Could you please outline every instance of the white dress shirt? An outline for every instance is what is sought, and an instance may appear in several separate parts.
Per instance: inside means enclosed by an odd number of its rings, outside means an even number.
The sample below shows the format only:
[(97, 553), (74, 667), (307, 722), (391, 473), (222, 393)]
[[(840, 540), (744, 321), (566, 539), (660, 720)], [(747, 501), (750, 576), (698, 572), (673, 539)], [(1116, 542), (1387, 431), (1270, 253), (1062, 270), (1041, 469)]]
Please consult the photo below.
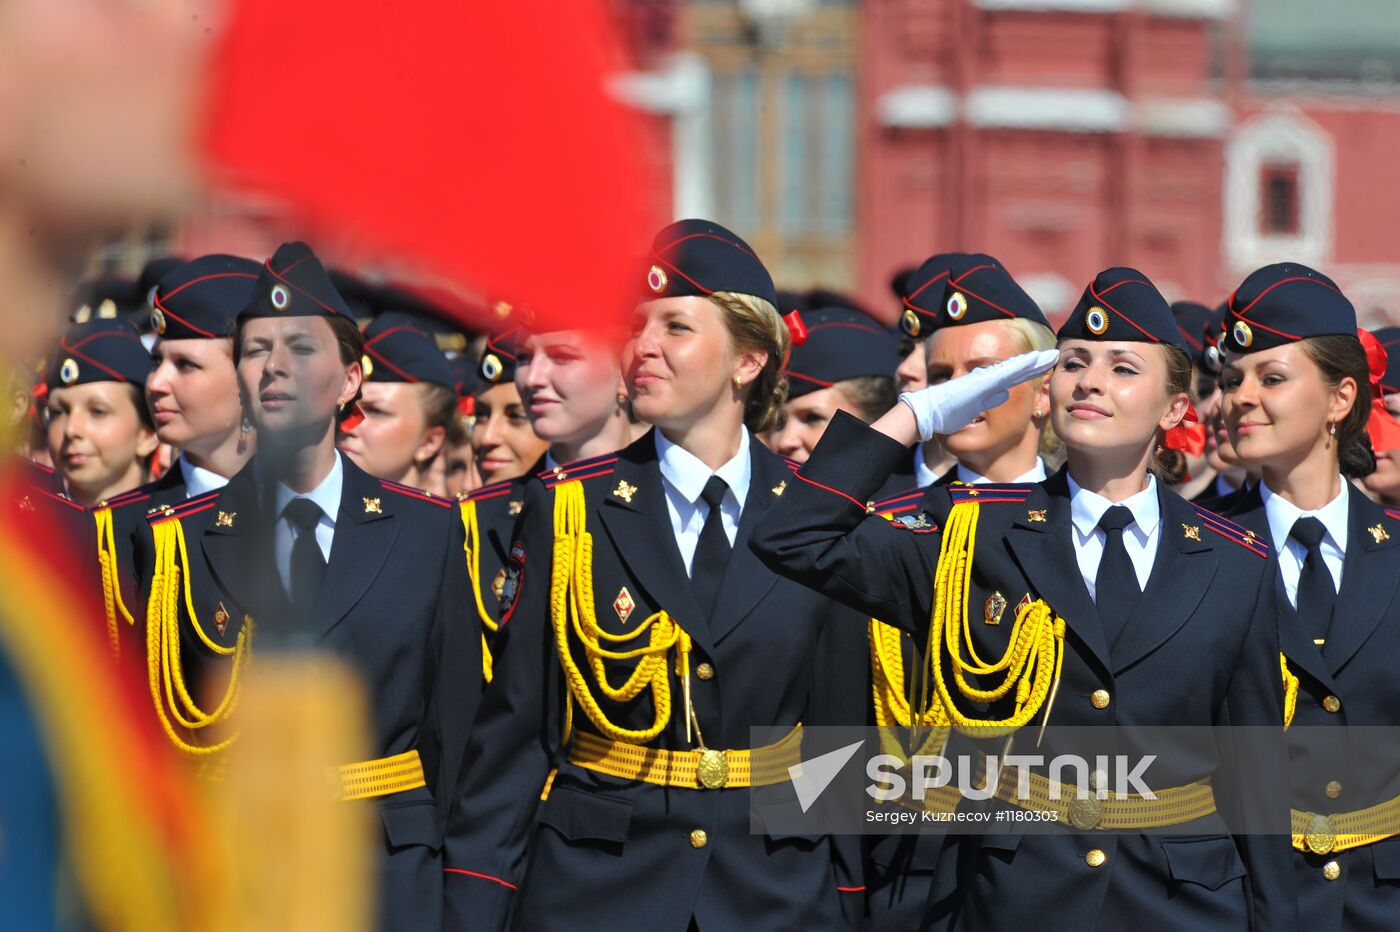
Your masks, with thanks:
[(192, 498), (221, 489), (228, 483), (228, 479), (204, 468), (194, 466), (187, 458), (181, 456), (178, 461), (179, 465), (186, 487), (187, 498)]
[(925, 444), (921, 441), (915, 445), (913, 453), (914, 459), (915, 487), (923, 488), (937, 482), (941, 476), (928, 466), (925, 460)]
[(337, 519), (341, 501), (343, 478), (342, 454), (337, 452), (331, 470), (318, 486), (302, 496), (279, 482), (276, 491), (276, 505), (278, 516), (275, 534), (275, 552), (279, 574), (285, 588), (290, 592), (290, 565), (292, 549), (300, 530), (292, 525), (285, 515), (286, 506), (295, 498), (309, 498), (321, 508), (322, 513), (315, 530), (316, 538), (324, 559), (329, 562)]
[(748, 429), (742, 431), (739, 449), (733, 458), (714, 471), (691, 453), (668, 440), (658, 428), (654, 434), (669, 516), (675, 538), (688, 574), (690, 573), (699, 538), (710, 509), (699, 497), (711, 475), (718, 475), (729, 486), (720, 504), (722, 525), (732, 547), (736, 537), (743, 504), (746, 499), (751, 479), (750, 440)]
[[(1013, 484), (1028, 483), (1037, 483), (1045, 480), (1047, 476), (1044, 461), (1037, 456), (1035, 467), (1011, 481)], [(969, 484), (989, 484), (993, 481), (965, 467), (959, 462), (955, 467), (957, 480)]]
[(1096, 597), (1096, 580), (1106, 541), (1106, 533), (1097, 527), (1103, 515), (1114, 504), (1125, 505), (1133, 513), (1134, 523), (1123, 531), (1124, 547), (1134, 567), (1140, 589), (1145, 590), (1154, 564), (1160, 533), (1160, 505), (1157, 494), (1155, 477), (1149, 474), (1147, 488), (1118, 503), (1082, 488), (1067, 474), (1071, 500), (1071, 517), (1077, 560), (1081, 574), (1091, 597)]
[(1271, 491), (1261, 479), (1260, 491), (1278, 559), (1279, 568), (1289, 602), (1296, 608), (1298, 586), (1307, 551), (1303, 545), (1289, 536), (1294, 523), (1302, 516), (1316, 517), (1327, 530), (1320, 547), (1324, 563), (1331, 574), (1336, 590), (1340, 591), (1347, 539), (1349, 508), (1349, 482), (1342, 477), (1338, 495), (1321, 509), (1304, 511)]

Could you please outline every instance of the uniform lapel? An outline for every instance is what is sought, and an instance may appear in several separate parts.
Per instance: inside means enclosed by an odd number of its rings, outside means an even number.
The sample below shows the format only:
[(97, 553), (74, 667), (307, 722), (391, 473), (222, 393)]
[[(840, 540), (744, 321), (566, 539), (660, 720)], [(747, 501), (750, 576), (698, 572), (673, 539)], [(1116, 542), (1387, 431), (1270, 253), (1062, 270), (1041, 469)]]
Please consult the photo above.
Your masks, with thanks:
[(271, 555), (273, 549), (270, 531), (260, 520), (261, 513), (254, 465), (250, 462), (218, 494), (214, 508), (198, 517), (207, 518), (200, 543), (207, 563), (219, 587), (237, 598), (259, 620), (272, 620), (269, 615), (280, 617), (286, 608), (284, 596)]
[(711, 632), (717, 643), (738, 625), (773, 587), (777, 578), (756, 556), (749, 545), (753, 531), (778, 493), (774, 492), (781, 482), (791, 478), (791, 471), (776, 454), (772, 453), (754, 438), (750, 438), (751, 478), (732, 550), (709, 623)]
[(668, 612), (706, 653), (713, 655), (714, 646), (709, 627), (696, 598), (673, 533), (652, 433), (650, 432), (619, 454), (614, 473), (613, 491), (598, 503), (597, 512), (613, 545), (632, 576), (643, 586), (660, 608)]
[(1063, 470), (1035, 488), (1024, 504), (1024, 511), (1008, 531), (1007, 540), (1024, 574), (1039, 597), (1045, 600), (1095, 658), (1104, 671), (1111, 670), (1110, 655), (1100, 620), (1082, 578), (1075, 554), (1068, 485)]
[(1202, 522), (1193, 508), (1158, 482), (1160, 516), (1158, 549), (1144, 594), (1111, 650), (1115, 675), (1163, 644), (1183, 626), (1200, 603), (1218, 568), (1213, 546), (1203, 535)]
[(1322, 649), (1322, 657), (1333, 674), (1339, 672), (1377, 627), (1390, 605), (1400, 578), (1396, 571), (1395, 554), (1386, 552), (1400, 544), (1400, 539), (1389, 533), (1385, 511), (1353, 488), (1350, 492), (1347, 550), (1343, 568), (1342, 583), (1329, 635)]
[(378, 577), (399, 533), (401, 522), (393, 512), (393, 496), (346, 457), (341, 456), (344, 472), (341, 503), (325, 577), (313, 610), (309, 635), (313, 641), (322, 639), (346, 616)]
[(1231, 519), (1267, 542), (1274, 551), (1271, 569), (1278, 607), (1280, 650), (1290, 663), (1305, 671), (1329, 692), (1337, 692), (1330, 671), (1319, 648), (1289, 601), (1278, 566), (1278, 558), (1258, 484), (1254, 488), (1240, 495), (1230, 515)]

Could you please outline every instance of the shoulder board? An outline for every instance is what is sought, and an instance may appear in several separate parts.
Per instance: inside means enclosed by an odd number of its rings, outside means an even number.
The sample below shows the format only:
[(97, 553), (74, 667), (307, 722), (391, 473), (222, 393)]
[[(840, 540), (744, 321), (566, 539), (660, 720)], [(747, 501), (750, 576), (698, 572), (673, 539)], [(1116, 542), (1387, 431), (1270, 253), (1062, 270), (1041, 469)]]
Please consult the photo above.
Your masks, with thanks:
[(990, 484), (968, 485), (947, 485), (947, 493), (954, 504), (966, 502), (975, 502), (983, 504), (1005, 502), (1022, 504), (1030, 495), (1036, 486), (1028, 484), (1014, 484), (1002, 485)]
[(210, 509), (214, 507), (220, 495), (223, 490), (215, 490), (177, 504), (161, 506), (149, 510), (147, 514), (148, 521), (153, 525), (170, 520), (182, 519)]
[(552, 467), (546, 467), (539, 470), (535, 474), (539, 479), (547, 481), (562, 473), (571, 473), (577, 475), (588, 473), (600, 468), (610, 466), (616, 463), (618, 455), (615, 451), (597, 456), (589, 457)]
[(911, 510), (916, 508), (926, 492), (925, 488), (917, 487), (872, 503), (874, 512), (889, 516)]
[(613, 453), (605, 457), (594, 458), (576, 463), (552, 468), (541, 473), (540, 478), (544, 481), (546, 488), (552, 489), (564, 482), (590, 480), (608, 476), (615, 472), (618, 457)]
[(88, 509), (75, 502), (65, 494), (57, 493), (42, 488), (27, 488), (23, 490), (23, 496), (37, 496), (78, 512), (84, 512)]
[(517, 483), (518, 479), (509, 479), (492, 483), (458, 495), (458, 501), (468, 500), (475, 501), (487, 500), (509, 495)]
[(444, 508), (453, 508), (455, 503), (448, 500), (409, 486), (387, 480), (379, 479), (379, 483), (386, 490), (419, 500)]
[(1266, 541), (1250, 530), (1199, 505), (1192, 505), (1195, 512), (1202, 520), (1204, 526), (1218, 535), (1237, 543), (1258, 556), (1267, 558), (1269, 554), (1269, 547)]
[(149, 501), (153, 497), (154, 483), (152, 483), (102, 501), (93, 507), (95, 511), (104, 508), (113, 509), (141, 502)]

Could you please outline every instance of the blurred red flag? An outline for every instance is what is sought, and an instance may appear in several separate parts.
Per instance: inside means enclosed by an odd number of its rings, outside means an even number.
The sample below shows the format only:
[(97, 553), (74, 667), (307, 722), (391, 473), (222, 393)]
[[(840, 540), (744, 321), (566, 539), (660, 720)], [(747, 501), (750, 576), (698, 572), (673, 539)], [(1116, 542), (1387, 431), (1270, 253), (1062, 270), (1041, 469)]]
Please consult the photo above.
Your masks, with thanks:
[(544, 328), (577, 327), (631, 310), (647, 265), (643, 260), (658, 219), (647, 199), (653, 190), (637, 118), (608, 93), (608, 80), (620, 67), (604, 4), (591, 0), (552, 0), (547, 4), (411, 0), (407, 2), (236, 0), (214, 67), (203, 144), (215, 181), (287, 202), (314, 242), (319, 231), (367, 247), (350, 261), (401, 258), (481, 293), (531, 304)]

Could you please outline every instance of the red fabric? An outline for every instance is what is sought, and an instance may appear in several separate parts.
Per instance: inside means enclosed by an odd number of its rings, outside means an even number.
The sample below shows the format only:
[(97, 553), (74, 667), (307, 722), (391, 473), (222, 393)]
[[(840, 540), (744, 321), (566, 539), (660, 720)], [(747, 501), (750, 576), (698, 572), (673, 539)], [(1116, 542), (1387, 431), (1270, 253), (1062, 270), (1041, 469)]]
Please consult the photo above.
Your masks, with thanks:
[(792, 346), (801, 346), (808, 340), (808, 332), (799, 310), (794, 310), (783, 316), (783, 320), (786, 324), (790, 334)]
[(1193, 405), (1189, 404), (1181, 423), (1166, 432), (1164, 439), (1165, 446), (1169, 449), (1180, 450), (1191, 456), (1200, 457), (1204, 452), (1206, 435), (1205, 426), (1199, 423), (1199, 417)]
[[(609, 28), (608, 5), (586, 0), (553, 0), (544, 16), (536, 4), (411, 0), (391, 6), (369, 0), (319, 0), (290, 4), (276, 0), (238, 0), (214, 59), (200, 147), (214, 181), (289, 204), (307, 237), (335, 260), (352, 266), (387, 261), (484, 293), (507, 293), (536, 308), (546, 331), (622, 321), (641, 293), (650, 237), (663, 221), (650, 203), (656, 190), (637, 113), (618, 102), (609, 89), (621, 66)], [(451, 311), (479, 329), (489, 322), (460, 303)]]
[(1385, 405), (1385, 393), (1381, 383), (1388, 365), (1388, 355), (1386, 349), (1372, 333), (1360, 328), (1357, 335), (1366, 351), (1372, 395), (1371, 409), (1368, 419), (1368, 430), (1373, 450), (1377, 453), (1400, 447), (1400, 423), (1390, 414)]

